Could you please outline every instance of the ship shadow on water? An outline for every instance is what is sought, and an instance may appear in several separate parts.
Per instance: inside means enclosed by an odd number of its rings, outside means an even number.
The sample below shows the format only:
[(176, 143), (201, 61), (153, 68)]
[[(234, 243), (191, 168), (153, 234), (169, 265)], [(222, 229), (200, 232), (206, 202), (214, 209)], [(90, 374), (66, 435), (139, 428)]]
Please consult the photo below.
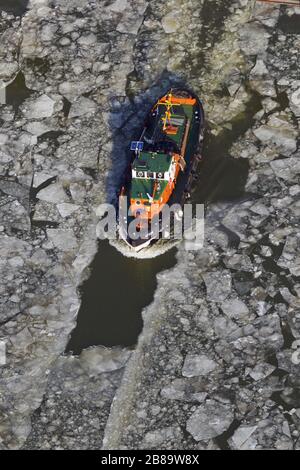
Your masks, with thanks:
[[(166, 241), (164, 249), (156, 244), (149, 248), (143, 259), (123, 255), (118, 243), (124, 248), (125, 242), (113, 242), (99, 241), (99, 250), (92, 264), (90, 278), (79, 288), (82, 301), (77, 323), (66, 350), (77, 355), (84, 349), (96, 345), (134, 347), (142, 330), (143, 324), (141, 312), (153, 299), (157, 284), (156, 276), (160, 272), (176, 265), (176, 248)], [(261, 107), (259, 100), (254, 96), (247, 113), (232, 123), (232, 130), (225, 131), (215, 138), (208, 128), (204, 143), (203, 154), (204, 158), (195, 177), (191, 197), (191, 203), (203, 203), (221, 201), (237, 203), (245, 197), (244, 188), (248, 174), (248, 162), (243, 158), (236, 159), (229, 156), (229, 150), (235, 140), (242, 136), (252, 124), (254, 115)], [(138, 139), (143, 123), (143, 119), (155, 101), (173, 86), (187, 86), (176, 77), (163, 76), (159, 81), (160, 85), (156, 84), (121, 110), (123, 116), (127, 117), (120, 128), (115, 129), (115, 124), (119, 118), (120, 107), (112, 109), (111, 123), (114, 130), (114, 136), (112, 154), (112, 168), (107, 181), (108, 202), (116, 202), (116, 196), (122, 182), (122, 174), (130, 160), (130, 152), (120, 153), (120, 149), (128, 148), (131, 140)], [(135, 114), (138, 108), (138, 119)]]
[(249, 168), (249, 163), (247, 158), (235, 158), (230, 155), (230, 150), (233, 144), (246, 133), (246, 132), (255, 122), (254, 115), (262, 109), (261, 98), (255, 93), (253, 93), (248, 103), (246, 111), (242, 113), (230, 122), (232, 129), (225, 128), (216, 136), (210, 131), (209, 124), (207, 125), (203, 149), (203, 161), (198, 173), (196, 182), (194, 182), (191, 200), (194, 204), (199, 203), (226, 202), (236, 204), (244, 200), (256, 196), (245, 192), (245, 186), (248, 178)]

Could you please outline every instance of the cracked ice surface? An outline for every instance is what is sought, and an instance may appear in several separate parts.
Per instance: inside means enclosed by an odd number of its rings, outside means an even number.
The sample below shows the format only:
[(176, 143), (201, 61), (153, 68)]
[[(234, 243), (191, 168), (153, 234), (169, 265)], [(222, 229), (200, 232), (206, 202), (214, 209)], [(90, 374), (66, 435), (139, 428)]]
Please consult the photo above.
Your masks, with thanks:
[[(118, 390), (105, 432), (104, 447), (136, 448), (140, 447), (196, 449), (219, 448), (297, 448), (300, 415), (299, 392), (299, 365), (293, 361), (295, 350), (294, 340), (299, 338), (298, 220), (299, 216), (299, 156), (296, 139), (299, 80), (295, 68), (299, 43), (296, 35), (274, 29), (280, 17), (298, 14), (296, 10), (257, 6), (251, 14), (252, 1), (191, 0), (157, 1), (105, 1), (84, 3), (80, 0), (31, 0), (29, 10), (21, 19), (1, 14), (0, 87), (6, 86), (8, 103), (0, 106), (1, 274), (1, 338), (7, 342), (7, 365), (1, 369), (1, 448), (100, 448), (111, 401)], [(183, 79), (203, 98), (211, 136), (227, 145), (231, 158), (250, 162), (245, 197), (241, 200), (209, 203), (204, 251), (190, 253), (179, 247), (177, 268), (159, 275), (154, 302), (143, 313), (145, 326), (137, 348), (128, 363), (128, 351), (116, 351), (115, 369), (107, 369), (107, 355), (96, 349), (83, 358), (61, 357), (75, 323), (80, 302), (77, 291), (97, 250), (95, 208), (107, 199), (112, 200), (125, 163), (125, 148), (149, 106), (164, 90)], [(236, 133), (239, 122), (247, 120), (248, 106), (258, 93), (262, 108), (251, 112), (248, 128)], [(161, 246), (141, 256), (154, 256), (168, 247)], [(62, 413), (65, 436), (58, 433), (62, 422), (53, 415)], [(84, 428), (85, 440), (74, 429)], [(226, 133), (231, 145), (221, 139)], [(282, 123), (282, 131), (277, 135), (278, 123)], [(93, 418), (91, 432), (87, 423)], [(215, 167), (207, 176), (215, 175)]]

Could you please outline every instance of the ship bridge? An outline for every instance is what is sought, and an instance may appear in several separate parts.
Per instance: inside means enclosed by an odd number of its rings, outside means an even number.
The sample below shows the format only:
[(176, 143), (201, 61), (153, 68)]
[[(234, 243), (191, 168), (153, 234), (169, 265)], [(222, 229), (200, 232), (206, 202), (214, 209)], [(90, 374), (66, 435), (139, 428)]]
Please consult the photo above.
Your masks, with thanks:
[(170, 180), (174, 177), (176, 169), (176, 162), (173, 156), (169, 154), (150, 152), (141, 152), (134, 162), (132, 168), (131, 202), (134, 203), (137, 207), (141, 205), (149, 206), (154, 202), (160, 202), (163, 194)]
[(141, 152), (138, 158), (133, 162), (132, 169), (132, 178), (136, 179), (140, 179), (163, 180), (167, 181), (173, 176), (172, 168), (174, 165), (174, 160), (172, 155), (164, 153), (148, 152)]

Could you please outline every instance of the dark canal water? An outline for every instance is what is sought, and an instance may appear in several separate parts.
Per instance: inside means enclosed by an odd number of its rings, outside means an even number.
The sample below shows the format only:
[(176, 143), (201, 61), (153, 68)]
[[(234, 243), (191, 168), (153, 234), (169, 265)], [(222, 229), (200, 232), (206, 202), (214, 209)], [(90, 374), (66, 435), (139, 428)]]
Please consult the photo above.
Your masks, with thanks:
[(91, 267), (91, 277), (82, 285), (82, 305), (79, 313), (77, 326), (73, 332), (67, 350), (79, 355), (83, 349), (93, 345), (115, 346), (120, 345), (129, 347), (136, 344), (137, 338), (142, 329), (143, 324), (141, 316), (142, 309), (152, 301), (156, 286), (156, 275), (161, 271), (173, 267), (176, 263), (176, 247), (158, 257), (146, 259), (126, 258), (105, 240), (99, 244), (99, 249)]
[(17, 16), (20, 16), (24, 14), (28, 5), (29, 1), (30, 0), (0, 0), (0, 10), (4, 11), (8, 13), (11, 13)]

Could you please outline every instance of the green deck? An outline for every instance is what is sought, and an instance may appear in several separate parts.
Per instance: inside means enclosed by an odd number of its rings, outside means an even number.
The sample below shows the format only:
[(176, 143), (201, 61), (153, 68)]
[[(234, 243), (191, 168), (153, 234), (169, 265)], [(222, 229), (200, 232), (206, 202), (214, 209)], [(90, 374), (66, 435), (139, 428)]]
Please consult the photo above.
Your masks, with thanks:
[(192, 119), (193, 115), (194, 106), (190, 105), (182, 105), (182, 107), (185, 113), (188, 118), (188, 119)]
[[(132, 178), (131, 197), (134, 199), (148, 199), (148, 197), (147, 193), (151, 196), (153, 195), (155, 180), (147, 179), (140, 179), (134, 178), (133, 180)], [(154, 200), (159, 200), (162, 194), (168, 183), (167, 181), (159, 181), (160, 186), (160, 190), (156, 190), (154, 198)]]
[(169, 169), (171, 161), (172, 156), (165, 154), (153, 153), (141, 152), (139, 156), (133, 163), (132, 168), (137, 171), (161, 172), (165, 172)]

